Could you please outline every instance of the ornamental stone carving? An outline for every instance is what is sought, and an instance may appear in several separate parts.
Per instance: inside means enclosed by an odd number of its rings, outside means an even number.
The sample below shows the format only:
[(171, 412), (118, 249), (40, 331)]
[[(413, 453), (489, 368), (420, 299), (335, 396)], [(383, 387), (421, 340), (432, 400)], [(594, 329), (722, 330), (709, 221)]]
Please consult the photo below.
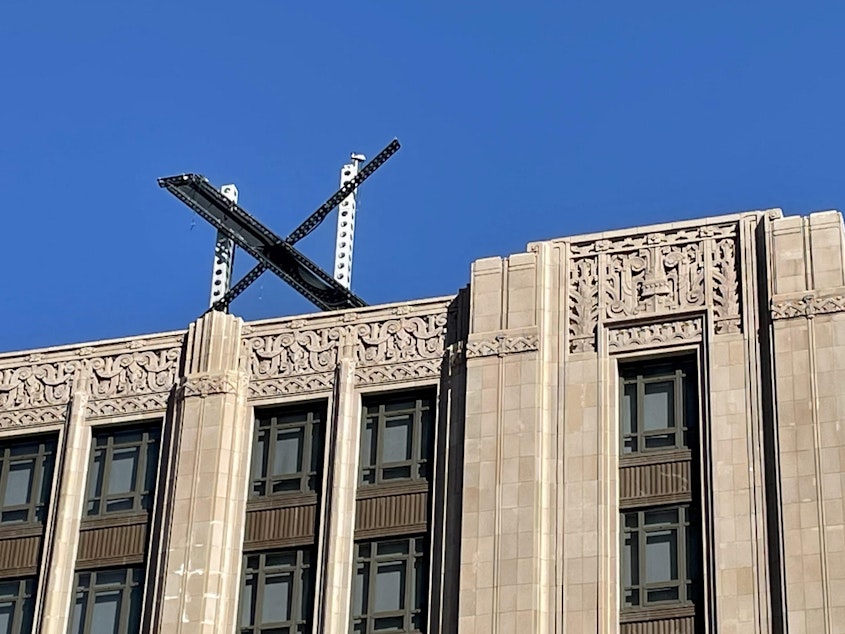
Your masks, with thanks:
[(361, 324), (353, 328), (356, 340), (354, 358), (359, 366), (411, 361), (417, 359), (439, 358), (443, 356), (445, 327), (447, 322), (446, 311), (424, 316), (404, 317), (384, 320), (380, 322)]
[(293, 323), (254, 326), (244, 345), (248, 368), (252, 376), (249, 388), (249, 398), (261, 398), (298, 393), (330, 390), (341, 349), (356, 362), (355, 380), (364, 383), (404, 381), (439, 376), (444, 350), (445, 333), (447, 324), (447, 302), (439, 301), (435, 303), (405, 305), (377, 312), (344, 313), (342, 318), (309, 319), (312, 326), (306, 329), (292, 329)]
[(608, 347), (611, 352), (617, 352), (636, 349), (659, 347), (673, 344), (700, 341), (702, 336), (703, 326), (703, 320), (697, 317), (687, 319), (638, 325), (627, 327), (610, 329), (608, 333)]
[(648, 317), (655, 315), (700, 309), (710, 305), (713, 311), (716, 334), (740, 331), (740, 304), (736, 252), (736, 224), (718, 225), (602, 240), (570, 245), (569, 312), (569, 352), (587, 352), (595, 350), (595, 339), (599, 322)]
[(185, 377), (181, 380), (180, 390), (183, 397), (196, 397), (205, 398), (211, 395), (219, 394), (234, 393), (238, 393), (240, 380), (237, 373), (230, 373), (214, 374)]
[(169, 335), (147, 340), (132, 340), (124, 344), (110, 343), (98, 346), (83, 346), (31, 354), (23, 358), (10, 357), (0, 361), (0, 426), (40, 425), (64, 422), (75, 384), (88, 391), (87, 416), (98, 417), (120, 414), (164, 410), (177, 374), (181, 352), (181, 335)]
[(496, 335), (491, 339), (468, 341), (466, 348), (466, 355), (467, 359), (491, 356), (502, 356), (538, 350), (538, 334), (508, 334), (504, 332)]
[(771, 315), (773, 320), (777, 320), (801, 317), (812, 318), (818, 314), (826, 314), (840, 312), (845, 312), (845, 296), (839, 295), (820, 297), (813, 294), (809, 294), (803, 297), (776, 301), (772, 302)]

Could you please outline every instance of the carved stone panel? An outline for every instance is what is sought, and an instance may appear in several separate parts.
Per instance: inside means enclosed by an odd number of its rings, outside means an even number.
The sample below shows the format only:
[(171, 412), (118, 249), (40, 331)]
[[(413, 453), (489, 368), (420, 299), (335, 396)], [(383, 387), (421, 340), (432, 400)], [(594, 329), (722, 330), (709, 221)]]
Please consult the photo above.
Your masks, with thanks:
[(835, 295), (820, 297), (813, 294), (809, 294), (803, 297), (772, 301), (771, 314), (773, 320), (779, 320), (800, 317), (812, 318), (815, 314), (824, 314), (840, 312), (845, 312), (845, 295)]
[(136, 412), (164, 410), (177, 375), (181, 353), (181, 333), (141, 339), (51, 350), (17, 357), (11, 354), (0, 360), (0, 427), (54, 424), (65, 420), (75, 384), (88, 391), (87, 415), (93, 417)]
[(248, 327), (245, 348), (247, 364), (252, 376), (249, 388), (250, 398), (258, 398), (330, 390), (341, 349), (345, 349), (356, 362), (355, 378), (359, 383), (385, 383), (439, 377), (444, 351), (448, 302), (436, 301), (400, 306), (381, 311), (345, 313), (340, 319), (316, 317), (307, 321), (302, 320)]
[(712, 309), (716, 335), (740, 330), (740, 304), (736, 250), (737, 228), (734, 223), (615, 238), (571, 245), (569, 292), (569, 352), (587, 352), (595, 350), (598, 323), (644, 318), (706, 308)]
[(703, 320), (699, 317), (692, 318), (653, 323), (639, 324), (627, 327), (610, 329), (608, 335), (608, 347), (611, 352), (618, 352), (637, 349), (658, 347), (682, 343), (701, 341), (703, 326)]

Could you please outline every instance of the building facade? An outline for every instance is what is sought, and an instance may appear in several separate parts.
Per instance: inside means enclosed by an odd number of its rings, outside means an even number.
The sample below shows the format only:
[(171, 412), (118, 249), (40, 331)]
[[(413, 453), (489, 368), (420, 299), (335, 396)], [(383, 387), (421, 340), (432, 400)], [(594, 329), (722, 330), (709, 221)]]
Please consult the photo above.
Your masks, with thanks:
[(837, 211), (790, 218), (770, 210), (533, 243), (525, 253), (474, 262), (469, 285), (455, 296), (249, 323), (229, 314), (208, 313), (183, 331), (0, 355), (0, 632), (341, 633), (414, 632), (478, 634), (523, 632), (648, 634), (845, 632), (845, 230)]

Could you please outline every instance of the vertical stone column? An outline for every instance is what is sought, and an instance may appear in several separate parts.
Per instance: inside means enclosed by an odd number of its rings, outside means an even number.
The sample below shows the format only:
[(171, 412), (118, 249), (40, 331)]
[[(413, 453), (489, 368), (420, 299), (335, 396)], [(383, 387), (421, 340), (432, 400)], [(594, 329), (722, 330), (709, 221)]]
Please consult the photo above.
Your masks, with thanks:
[(333, 437), (328, 437), (326, 441), (331, 447), (327, 467), (326, 505), (329, 509), (328, 521), (321, 531), (322, 538), (320, 559), (323, 564), (323, 581), (318, 602), (318, 626), (315, 631), (326, 634), (346, 631), (349, 629), (353, 564), (355, 521), (361, 424), (360, 419), (360, 408), (355, 388), (355, 362), (350, 358), (351, 350), (344, 350), (336, 374), (333, 431)]
[(45, 634), (66, 634), (71, 604), (75, 592), (74, 579), (81, 521), (86, 494), (87, 467), (91, 442), (91, 429), (84, 418), (88, 399), (87, 391), (77, 383), (71, 403), (69, 419), (64, 433), (62, 469), (53, 535), (45, 535), (45, 543), (52, 543), (52, 550), (49, 556), (41, 632)]
[(158, 630), (186, 634), (232, 633), (236, 627), (252, 429), (246, 401), (248, 377), (239, 360), (242, 320), (221, 312), (210, 312), (191, 325), (186, 338), (185, 373), (180, 382), (175, 423), (177, 427), (171, 460), (176, 460), (170, 531), (166, 544), (165, 586)]
[(540, 344), (538, 288), (545, 284), (536, 253), (515, 254), (506, 260), (491, 258), (473, 263), (471, 323), (467, 346), (467, 394), (459, 631), (470, 633), (509, 633), (522, 629), (533, 632), (553, 631), (554, 621), (551, 585), (553, 580), (555, 479), (552, 419), (543, 409), (544, 396)]
[(845, 620), (845, 516), (843, 500), (845, 460), (845, 397), (842, 387), (845, 382), (845, 233), (839, 212), (823, 212), (804, 217), (783, 218), (772, 223), (768, 236), (772, 255), (771, 276), (776, 425), (780, 481), (786, 619), (790, 631), (836, 632)]

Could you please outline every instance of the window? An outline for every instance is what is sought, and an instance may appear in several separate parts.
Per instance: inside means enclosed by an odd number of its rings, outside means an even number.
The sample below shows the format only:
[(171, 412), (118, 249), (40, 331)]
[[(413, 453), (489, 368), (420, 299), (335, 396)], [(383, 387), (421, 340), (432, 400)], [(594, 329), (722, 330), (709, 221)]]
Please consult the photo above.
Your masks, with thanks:
[(52, 483), (56, 446), (55, 438), (27, 439), (0, 444), (0, 494), (2, 494), (2, 506), (0, 506), (0, 525), (43, 524)]
[(325, 403), (264, 411), (257, 415), (252, 465), (253, 477), (251, 495), (255, 497), (295, 492), (304, 493), (318, 490), (323, 448), (323, 434), (326, 408)]
[(623, 454), (686, 448), (691, 446), (690, 434), (694, 433), (697, 407), (694, 370), (692, 364), (685, 363), (672, 366), (640, 366), (627, 371), (623, 370), (620, 410)]
[(89, 471), (86, 515), (90, 517), (110, 514), (148, 511), (152, 505), (158, 460), (160, 431), (153, 427), (107, 429), (95, 434)]
[(0, 631), (4, 634), (28, 634), (33, 631), (33, 620), (35, 599), (34, 594), (35, 579), (30, 577), (22, 579), (8, 579), (0, 581)]
[(292, 634), (303, 634), (311, 632), (311, 610), (314, 599), (310, 549), (292, 549), (277, 552), (249, 555), (245, 557), (244, 583), (241, 598), (241, 633)]
[(430, 447), (434, 416), (432, 394), (427, 392), (369, 399), (364, 401), (363, 425), (361, 441), (361, 464), (360, 477), (362, 485), (372, 485), (405, 480), (424, 480), (428, 478)]
[(695, 602), (700, 586), (700, 565), (701, 555), (694, 514), (688, 505), (650, 508), (622, 513), (623, 533), (622, 578), (623, 589), (622, 608), (647, 607)]
[(366, 634), (378, 632), (423, 632), (425, 627), (425, 611), (427, 587), (423, 537), (408, 538), (356, 543), (355, 552), (355, 576), (353, 582), (352, 615), (351, 631), (355, 634)]
[(78, 572), (76, 576), (76, 592), (69, 634), (134, 634), (139, 632), (143, 589), (143, 569), (139, 567), (118, 569), (110, 569), (88, 572)]

